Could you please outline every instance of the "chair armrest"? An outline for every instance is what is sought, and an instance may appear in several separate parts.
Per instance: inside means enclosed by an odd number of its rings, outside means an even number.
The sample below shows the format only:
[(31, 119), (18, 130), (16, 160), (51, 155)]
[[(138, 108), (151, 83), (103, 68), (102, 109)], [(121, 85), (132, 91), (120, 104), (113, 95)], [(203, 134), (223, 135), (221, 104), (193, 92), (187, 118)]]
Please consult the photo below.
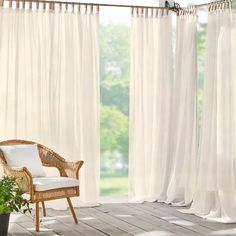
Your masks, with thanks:
[(25, 193), (29, 193), (32, 200), (34, 190), (33, 187), (33, 181), (32, 176), (28, 169), (25, 167), (11, 167), (5, 164), (4, 169), (5, 174), (11, 176), (15, 178), (17, 183), (18, 184), (20, 189)]
[(61, 163), (62, 165), (63, 170), (64, 174), (61, 173), (61, 176), (69, 177), (72, 178), (79, 179), (79, 171), (84, 162), (82, 161), (72, 162), (68, 162), (66, 161)]
[(60, 174), (60, 176), (73, 178), (78, 179), (79, 179), (79, 171), (84, 162), (82, 161), (70, 162), (68, 161), (52, 150), (42, 145), (39, 145), (40, 149), (39, 150), (40, 155), (43, 165), (47, 167), (52, 167), (57, 168)]

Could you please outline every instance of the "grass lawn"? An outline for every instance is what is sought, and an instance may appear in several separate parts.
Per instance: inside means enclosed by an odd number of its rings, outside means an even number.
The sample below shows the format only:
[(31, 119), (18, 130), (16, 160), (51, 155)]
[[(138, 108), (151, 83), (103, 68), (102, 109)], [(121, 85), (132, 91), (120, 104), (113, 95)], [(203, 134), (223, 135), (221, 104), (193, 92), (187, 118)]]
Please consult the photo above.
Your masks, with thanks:
[(100, 186), (101, 196), (120, 196), (127, 195), (128, 193), (128, 180), (127, 176), (125, 177), (101, 177), (101, 182)]

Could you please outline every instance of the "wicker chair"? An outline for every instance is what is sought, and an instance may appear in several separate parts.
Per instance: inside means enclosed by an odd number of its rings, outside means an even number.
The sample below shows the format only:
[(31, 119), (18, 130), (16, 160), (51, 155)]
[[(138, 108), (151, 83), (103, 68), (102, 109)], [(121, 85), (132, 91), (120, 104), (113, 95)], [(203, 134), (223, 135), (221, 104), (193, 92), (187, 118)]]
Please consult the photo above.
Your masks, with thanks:
[[(36, 191), (33, 183), (33, 179), (31, 174), (26, 167), (18, 168), (13, 168), (8, 165), (5, 158), (3, 153), (0, 148), (0, 163), (2, 164), (3, 168), (5, 174), (15, 177), (21, 188), (24, 192), (30, 194), (31, 201), (36, 204), (36, 231), (39, 231), (39, 203), (42, 203), (43, 212), (43, 216), (46, 216), (46, 211), (44, 202), (46, 201), (64, 198), (66, 198), (68, 202), (69, 206), (75, 222), (77, 225), (78, 221), (76, 215), (71, 202), (70, 197), (80, 196), (80, 192), (79, 187), (72, 187), (53, 189), (45, 191)], [(43, 166), (51, 167), (55, 167), (59, 170), (60, 176), (73, 178), (79, 180), (79, 171), (82, 165), (83, 165), (83, 161), (72, 162), (68, 162), (63, 158), (53, 151), (46, 147), (40, 144), (31, 141), (19, 140), (9, 140), (7, 141), (0, 142), (0, 146), (3, 145), (10, 145), (33, 144), (38, 144), (39, 153)]]

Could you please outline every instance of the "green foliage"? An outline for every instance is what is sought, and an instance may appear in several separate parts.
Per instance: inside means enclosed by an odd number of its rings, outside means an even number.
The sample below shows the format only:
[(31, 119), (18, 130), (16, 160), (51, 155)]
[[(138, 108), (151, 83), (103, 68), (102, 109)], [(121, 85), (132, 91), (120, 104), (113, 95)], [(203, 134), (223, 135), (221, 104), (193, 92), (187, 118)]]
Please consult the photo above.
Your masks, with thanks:
[(110, 24), (100, 26), (100, 65), (101, 79), (103, 80), (107, 79), (107, 76), (112, 77), (120, 78), (124, 76), (129, 75), (129, 64), (130, 58), (129, 54), (130, 34), (130, 30), (128, 26), (121, 24), (116, 24), (108, 23)]
[(22, 209), (24, 213), (28, 212), (26, 211), (31, 212), (31, 210), (29, 207), (29, 201), (23, 198), (23, 193), (19, 188), (14, 178), (8, 176), (4, 176), (0, 181), (0, 215), (10, 213), (14, 211), (18, 212)]
[(129, 54), (130, 42), (130, 30), (128, 26), (120, 24), (114, 24), (116, 25), (111, 24), (105, 25), (101, 25), (100, 30), (100, 70), (101, 84), (100, 88), (101, 92), (101, 101), (103, 105), (110, 106), (115, 106), (123, 113), (128, 116), (129, 106), (129, 68), (130, 58)]
[(127, 155), (128, 149), (128, 117), (125, 115), (114, 106), (102, 106), (101, 109), (101, 152), (109, 151), (112, 152), (115, 150), (119, 151), (124, 154)]
[(128, 151), (128, 124), (129, 102), (129, 71), (130, 55), (129, 57), (130, 30), (128, 26), (120, 24), (114, 24), (110, 23), (106, 25), (101, 25), (100, 30), (100, 76), (101, 80), (100, 84), (101, 104), (101, 124), (100, 122), (101, 130), (100, 138), (101, 148), (101, 172), (102, 176), (108, 176), (127, 175)]
[(233, 0), (232, 3), (233, 10), (234, 9), (236, 9), (236, 1)]
[(100, 87), (101, 93), (101, 98), (102, 104), (106, 105), (107, 106), (115, 106), (122, 112), (127, 116), (128, 116), (129, 110), (129, 82), (125, 79), (118, 80), (107, 77), (104, 81), (101, 81), (101, 89)]

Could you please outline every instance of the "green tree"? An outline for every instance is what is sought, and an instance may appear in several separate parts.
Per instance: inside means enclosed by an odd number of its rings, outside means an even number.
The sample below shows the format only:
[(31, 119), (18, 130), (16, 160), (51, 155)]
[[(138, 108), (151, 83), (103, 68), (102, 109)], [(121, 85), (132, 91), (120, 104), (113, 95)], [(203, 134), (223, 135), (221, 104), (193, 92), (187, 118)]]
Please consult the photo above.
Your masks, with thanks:
[(110, 80), (110, 82), (108, 78), (102, 82), (100, 88), (102, 105), (103, 104), (107, 106), (115, 106), (122, 112), (127, 116), (128, 116), (129, 110), (129, 83), (128, 81), (116, 80)]
[(129, 70), (129, 64), (130, 58), (129, 54), (130, 36), (130, 28), (126, 25), (120, 24), (116, 24), (109, 23), (109, 24), (100, 26), (100, 65), (101, 80), (106, 80), (107, 78), (111, 79), (110, 76), (114, 79), (121, 79), (128, 80)]
[[(120, 24), (115, 24), (109, 23), (100, 27), (100, 74), (101, 82), (100, 80), (101, 106), (101, 135), (100, 139), (101, 145), (101, 161), (102, 187), (102, 193), (107, 194), (104, 180), (105, 176), (109, 176), (109, 179), (113, 177), (118, 178), (118, 176), (124, 176), (121, 186), (116, 186), (117, 191), (125, 188), (123, 186), (127, 184), (128, 152), (128, 124), (129, 102), (129, 68), (130, 58), (129, 54), (130, 50), (130, 30), (128, 26)], [(116, 183), (119, 183), (121, 179), (117, 179)]]
[(128, 117), (120, 111), (114, 106), (102, 106), (101, 109), (101, 142), (101, 151), (102, 153), (108, 151), (112, 153), (114, 150), (119, 152), (123, 154), (127, 157), (128, 151)]
[[(128, 166), (128, 117), (120, 111), (114, 106), (101, 106), (101, 131), (100, 135), (101, 145), (101, 174), (103, 177), (108, 176), (110, 177), (127, 176)], [(118, 185), (115, 187), (119, 189)]]
[(115, 24), (109, 23), (109, 24), (101, 26), (100, 31), (100, 70), (101, 84), (100, 88), (101, 92), (101, 101), (103, 105), (110, 106), (115, 106), (123, 113), (128, 116), (129, 108), (129, 69), (130, 57), (129, 53), (130, 43), (130, 30), (128, 26), (121, 24)]

